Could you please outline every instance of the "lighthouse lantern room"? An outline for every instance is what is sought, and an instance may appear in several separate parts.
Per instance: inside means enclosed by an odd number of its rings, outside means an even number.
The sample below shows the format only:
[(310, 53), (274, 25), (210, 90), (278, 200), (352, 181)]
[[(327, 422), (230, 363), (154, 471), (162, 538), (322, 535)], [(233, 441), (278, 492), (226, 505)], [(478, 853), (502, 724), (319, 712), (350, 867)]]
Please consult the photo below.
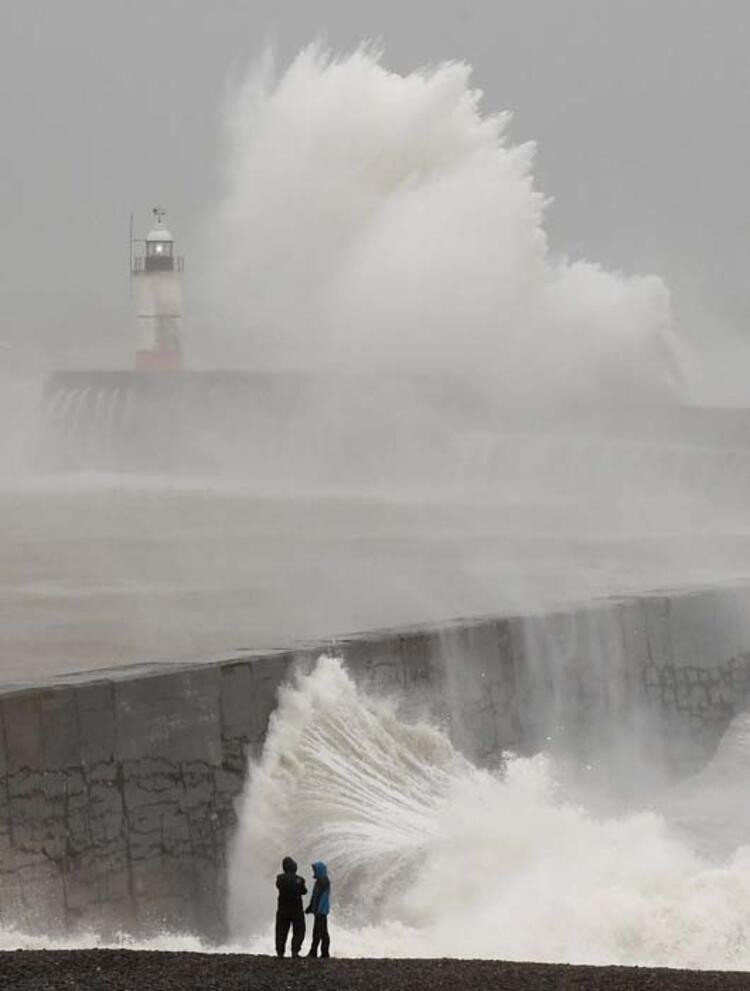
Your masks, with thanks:
[(174, 255), (174, 239), (164, 223), (165, 210), (157, 206), (153, 212), (156, 221), (144, 240), (144, 255), (132, 255), (131, 273), (136, 314), (137, 333), (135, 362), (136, 370), (145, 372), (176, 371), (182, 368), (181, 333), (182, 307), (181, 274), (183, 270), (183, 259)]

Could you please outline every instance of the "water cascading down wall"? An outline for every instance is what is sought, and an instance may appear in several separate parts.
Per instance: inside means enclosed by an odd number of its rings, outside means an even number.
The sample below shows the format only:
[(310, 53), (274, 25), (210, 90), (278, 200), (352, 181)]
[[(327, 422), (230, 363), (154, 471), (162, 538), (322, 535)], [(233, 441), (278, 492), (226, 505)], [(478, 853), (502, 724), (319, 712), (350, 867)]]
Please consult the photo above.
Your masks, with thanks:
[(476, 762), (493, 762), (507, 749), (528, 753), (553, 747), (587, 760), (623, 746), (640, 751), (650, 765), (686, 774), (707, 758), (734, 714), (750, 706), (750, 591), (742, 587), (603, 602), (549, 614), (458, 622), (440, 627), (386, 631), (199, 664), (123, 668), (5, 692), (0, 698), (0, 865), (0, 921), (31, 931), (153, 932), (155, 928), (194, 933), (215, 941), (226, 935), (226, 860), (236, 817), (235, 804), (246, 782), (248, 760), (259, 755), (280, 686), (296, 671), (309, 671), (323, 651), (336, 653), (364, 688), (398, 698), (405, 718), (427, 715), (449, 729), (453, 742)]
[[(566, 410), (493, 405), (455, 382), (449, 400), (443, 382), (428, 375), (414, 377), (226, 371), (195, 371), (161, 374), (122, 371), (58, 371), (48, 377), (37, 425), (36, 460), (44, 471), (90, 470), (244, 474), (268, 480), (280, 477), (330, 483), (331, 472), (353, 484), (383, 485), (383, 479), (434, 484), (472, 480), (484, 485), (539, 484), (538, 465), (544, 463), (548, 481), (560, 494), (632, 486), (641, 492), (650, 485), (662, 497), (665, 491), (700, 491), (720, 501), (745, 505), (750, 485), (750, 415), (747, 410), (671, 405), (566, 406)], [(243, 423), (242, 431), (232, 431), (227, 424)], [(365, 435), (370, 454), (363, 456)]]

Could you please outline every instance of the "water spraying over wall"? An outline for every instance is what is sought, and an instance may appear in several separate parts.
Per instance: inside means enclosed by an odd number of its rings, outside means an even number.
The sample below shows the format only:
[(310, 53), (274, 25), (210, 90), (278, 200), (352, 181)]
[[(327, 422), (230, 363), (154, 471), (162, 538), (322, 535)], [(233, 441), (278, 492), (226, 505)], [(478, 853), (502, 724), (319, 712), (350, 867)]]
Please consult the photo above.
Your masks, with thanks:
[[(679, 348), (672, 327), (668, 292), (658, 277), (609, 274), (595, 264), (551, 258), (543, 225), (544, 199), (532, 180), (533, 145), (513, 145), (507, 137), (509, 115), (483, 113), (466, 64), (447, 64), (403, 76), (387, 71), (377, 53), (365, 48), (339, 59), (312, 45), (277, 79), (268, 56), (237, 93), (228, 113), (229, 158), (225, 193), (214, 228), (210, 256), (214, 306), (235, 335), (227, 344), (253, 366), (365, 369), (371, 374), (438, 375), (446, 385), (453, 380), (500, 401), (604, 400), (675, 396), (680, 378)], [(211, 348), (223, 342), (214, 335)]]
[(551, 758), (509, 758), (503, 771), (480, 770), (468, 763), (436, 728), (400, 722), (391, 704), (360, 693), (335, 659), (323, 657), (314, 672), (283, 691), (261, 761), (252, 769), (231, 869), (233, 938), (258, 950), (268, 947), (274, 874), (283, 855), (293, 852), (306, 874), (308, 864), (321, 857), (328, 862), (334, 881), (335, 952), (358, 955), (453, 956), (731, 968), (750, 965), (750, 849), (744, 843), (749, 819), (737, 823), (732, 843), (707, 847), (694, 825), (718, 781), (735, 794), (748, 773), (747, 717), (739, 717), (726, 745), (681, 800), (679, 821), (670, 817), (669, 798), (658, 808), (634, 808), (603, 816), (590, 812), (560, 777)]

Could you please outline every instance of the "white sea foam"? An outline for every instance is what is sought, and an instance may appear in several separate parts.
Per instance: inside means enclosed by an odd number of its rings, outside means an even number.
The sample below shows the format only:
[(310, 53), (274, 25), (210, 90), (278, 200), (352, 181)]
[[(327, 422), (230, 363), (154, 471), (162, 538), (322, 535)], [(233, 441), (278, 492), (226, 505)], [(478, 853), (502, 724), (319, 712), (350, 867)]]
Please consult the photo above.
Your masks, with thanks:
[[(216, 950), (216, 946), (204, 943), (196, 937), (165, 932), (156, 934), (149, 939), (137, 938), (125, 932), (106, 938), (94, 931), (88, 930), (69, 935), (32, 934), (16, 928), (6, 926), (0, 928), (0, 951), (21, 949), (28, 950), (66, 950), (108, 948), (117, 948), (137, 950), (182, 952), (212, 952)], [(231, 947), (221, 949), (231, 952)]]
[[(679, 827), (663, 812), (645, 809), (600, 819), (566, 795), (549, 758), (509, 759), (504, 774), (473, 768), (437, 729), (400, 722), (390, 704), (361, 694), (335, 659), (323, 657), (314, 672), (283, 691), (260, 763), (253, 768), (231, 866), (231, 916), (234, 943), (266, 952), (271, 944), (268, 928), (273, 909), (273, 877), (283, 854), (296, 855), (304, 872), (314, 859), (328, 860), (334, 883), (334, 950), (343, 955), (480, 957), (720, 968), (750, 967), (750, 847), (736, 844), (722, 851), (700, 847), (687, 824), (684, 803)], [(690, 801), (691, 814), (698, 817), (713, 778), (731, 779), (730, 791), (742, 788), (750, 754), (736, 731), (735, 742), (698, 780)]]

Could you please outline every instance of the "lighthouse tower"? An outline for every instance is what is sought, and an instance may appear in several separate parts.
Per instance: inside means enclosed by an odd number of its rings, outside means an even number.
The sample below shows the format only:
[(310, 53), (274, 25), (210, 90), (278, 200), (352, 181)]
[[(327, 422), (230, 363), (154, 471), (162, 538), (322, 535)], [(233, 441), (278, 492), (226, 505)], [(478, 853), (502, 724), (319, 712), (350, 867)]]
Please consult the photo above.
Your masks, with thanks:
[(137, 333), (135, 363), (136, 370), (147, 372), (176, 371), (182, 368), (181, 341), (182, 304), (181, 276), (184, 260), (174, 254), (174, 238), (164, 224), (165, 211), (159, 206), (152, 210), (156, 221), (144, 240), (144, 254), (132, 258), (133, 293), (136, 310)]

